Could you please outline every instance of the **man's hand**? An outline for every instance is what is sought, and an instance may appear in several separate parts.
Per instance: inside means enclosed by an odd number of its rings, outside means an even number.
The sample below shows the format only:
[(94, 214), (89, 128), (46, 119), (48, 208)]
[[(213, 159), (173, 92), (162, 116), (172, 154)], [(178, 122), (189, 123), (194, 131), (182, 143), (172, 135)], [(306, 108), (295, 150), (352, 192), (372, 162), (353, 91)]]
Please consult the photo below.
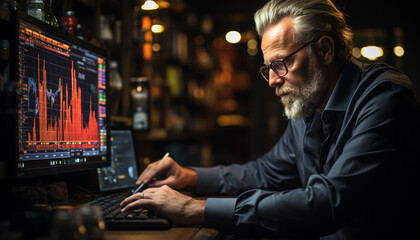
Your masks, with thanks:
[[(197, 175), (194, 170), (182, 167), (178, 164), (171, 158), (167, 157), (164, 161), (160, 163), (159, 161), (149, 164), (139, 177), (135, 184), (139, 185), (143, 183), (149, 187), (157, 187), (167, 185), (175, 189), (180, 189), (186, 187), (196, 187), (197, 183)], [(164, 175), (166, 179), (160, 180), (156, 180), (156, 175)]]
[(204, 209), (206, 201), (204, 200), (196, 200), (188, 196), (182, 194), (165, 185), (158, 188), (149, 188), (140, 193), (137, 193), (127, 198), (120, 204), (123, 213), (127, 213), (137, 209), (149, 209), (161, 216), (168, 218), (175, 224), (183, 225), (204, 224)]

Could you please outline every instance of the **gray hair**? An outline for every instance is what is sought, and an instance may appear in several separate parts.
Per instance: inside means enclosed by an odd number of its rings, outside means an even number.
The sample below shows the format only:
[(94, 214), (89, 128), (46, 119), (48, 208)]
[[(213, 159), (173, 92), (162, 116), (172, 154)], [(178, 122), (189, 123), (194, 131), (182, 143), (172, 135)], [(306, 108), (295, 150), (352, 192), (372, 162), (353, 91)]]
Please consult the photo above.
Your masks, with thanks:
[(344, 60), (348, 61), (351, 57), (353, 41), (352, 39), (353, 35), (351, 29), (347, 26), (345, 17), (343, 13), (337, 9), (335, 5), (329, 0), (271, 0), (264, 6), (255, 13), (254, 18), (256, 25), (256, 30), (261, 38), (267, 28), (277, 23), (285, 17), (289, 16), (293, 18), (294, 28), (294, 38), (295, 42), (300, 43), (307, 42), (323, 35), (327, 35), (333, 38), (335, 43), (335, 54), (336, 59)]

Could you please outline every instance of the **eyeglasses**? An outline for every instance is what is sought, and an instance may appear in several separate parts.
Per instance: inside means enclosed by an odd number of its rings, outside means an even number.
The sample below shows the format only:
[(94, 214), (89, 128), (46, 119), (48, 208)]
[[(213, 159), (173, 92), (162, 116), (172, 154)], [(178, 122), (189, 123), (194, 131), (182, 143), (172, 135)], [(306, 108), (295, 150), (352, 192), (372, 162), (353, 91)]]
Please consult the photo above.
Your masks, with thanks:
[(288, 73), (288, 69), (285, 63), (285, 61), (306, 47), (310, 44), (315, 42), (320, 38), (317, 38), (304, 44), (300, 47), (287, 56), (281, 59), (277, 59), (272, 61), (269, 65), (265, 65), (261, 67), (259, 71), (263, 78), (268, 82), (270, 78), (270, 68), (278, 77), (282, 77), (284, 76)]

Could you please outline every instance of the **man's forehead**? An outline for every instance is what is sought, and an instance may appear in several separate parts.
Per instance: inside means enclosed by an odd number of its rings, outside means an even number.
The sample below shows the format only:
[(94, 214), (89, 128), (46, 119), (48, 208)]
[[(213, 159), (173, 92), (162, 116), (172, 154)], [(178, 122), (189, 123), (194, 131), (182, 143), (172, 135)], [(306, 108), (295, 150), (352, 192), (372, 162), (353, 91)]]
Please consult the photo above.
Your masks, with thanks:
[(262, 37), (261, 48), (263, 52), (264, 56), (265, 60), (269, 60), (266, 57), (270, 58), (275, 56), (265, 56), (266, 55), (280, 55), (283, 51), (285, 55), (289, 51), (290, 47), (294, 45), (293, 36), (294, 31), (293, 26), (293, 19), (290, 17), (285, 17), (277, 23), (268, 27), (265, 31)]

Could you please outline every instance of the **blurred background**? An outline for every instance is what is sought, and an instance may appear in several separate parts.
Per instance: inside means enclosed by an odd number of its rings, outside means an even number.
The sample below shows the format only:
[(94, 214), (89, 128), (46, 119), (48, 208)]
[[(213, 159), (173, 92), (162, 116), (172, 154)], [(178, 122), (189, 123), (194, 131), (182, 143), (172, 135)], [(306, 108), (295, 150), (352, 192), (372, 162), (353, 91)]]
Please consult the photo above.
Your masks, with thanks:
[[(130, 0), (44, 0), (44, 4), (50, 9), (50, 17), (55, 17), (60, 26), (69, 17), (77, 20), (76, 30), (73, 34), (80, 38), (108, 49), (112, 61), (110, 78), (111, 90), (112, 126), (132, 126), (133, 102), (131, 92), (134, 86), (132, 80), (140, 78), (148, 82), (150, 102), (150, 125), (147, 131), (139, 131), (135, 133), (139, 161), (143, 166), (158, 159), (167, 151), (182, 165), (208, 166), (250, 161), (268, 150), (277, 142), (287, 125), (280, 103), (274, 92), (260, 76), (258, 70), (263, 62), (259, 39), (254, 30), (253, 13), (268, 1), (258, 0), (162, 0), (158, 1)], [(420, 34), (417, 33), (419, 21), (416, 17), (417, 10), (412, 1), (389, 2), (376, 0), (365, 1), (357, 0), (334, 0), (335, 4), (348, 16), (348, 23), (354, 32), (354, 57), (366, 62), (385, 62), (403, 71), (419, 86), (420, 62), (418, 58)], [(26, 5), (28, 0), (16, 1), (20, 8)]]

